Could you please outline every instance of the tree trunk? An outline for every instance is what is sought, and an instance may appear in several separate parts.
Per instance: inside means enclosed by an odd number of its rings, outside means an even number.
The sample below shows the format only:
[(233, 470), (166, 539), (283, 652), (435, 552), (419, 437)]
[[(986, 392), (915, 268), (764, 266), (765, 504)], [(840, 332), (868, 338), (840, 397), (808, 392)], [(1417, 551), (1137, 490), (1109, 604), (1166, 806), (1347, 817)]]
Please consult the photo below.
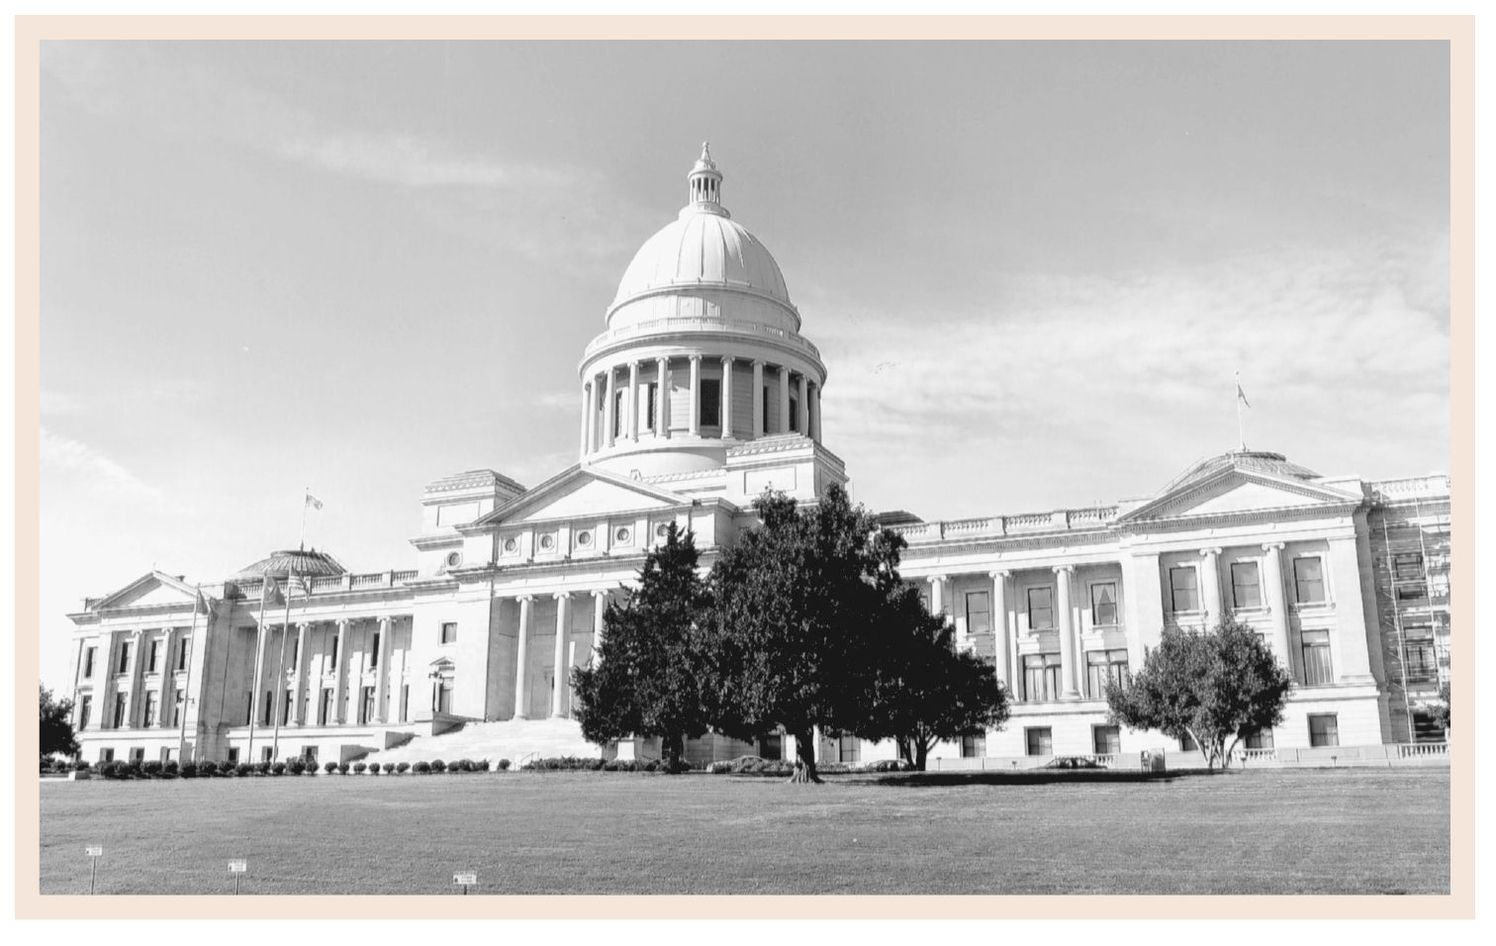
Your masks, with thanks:
[(914, 742), (915, 749), (914, 770), (922, 772), (926, 770), (929, 748), (929, 744), (923, 739), (916, 739)]
[(914, 764), (914, 755), (911, 749), (911, 740), (906, 736), (900, 736), (895, 738), (896, 746), (896, 751), (898, 758), (906, 762), (912, 767)]
[(662, 752), (664, 756), (666, 774), (679, 774), (683, 769), (682, 761), (683, 747), (683, 739), (679, 733), (668, 733), (662, 737)]
[(821, 784), (823, 781), (817, 773), (815, 758), (815, 748), (812, 729), (808, 729), (793, 733), (796, 745), (796, 757), (793, 773), (789, 780), (792, 783)]

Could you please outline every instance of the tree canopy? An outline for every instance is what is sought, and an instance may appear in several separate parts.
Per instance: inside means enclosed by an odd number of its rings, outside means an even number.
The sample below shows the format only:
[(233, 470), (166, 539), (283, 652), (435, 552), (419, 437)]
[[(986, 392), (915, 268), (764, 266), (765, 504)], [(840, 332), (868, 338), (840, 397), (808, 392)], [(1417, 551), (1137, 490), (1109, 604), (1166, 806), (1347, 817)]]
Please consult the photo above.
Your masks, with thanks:
[(1106, 691), (1110, 719), (1135, 729), (1156, 729), (1176, 739), (1192, 738), (1205, 755), (1208, 768), (1226, 767), (1238, 740), (1253, 732), (1280, 724), (1292, 679), (1252, 628), (1229, 617), (1208, 632), (1166, 628), (1159, 644), (1146, 657), (1143, 668), (1126, 683), (1109, 682)]
[(604, 634), (593, 665), (572, 671), (572, 684), (577, 701), (575, 714), (585, 738), (599, 744), (633, 735), (661, 737), (667, 772), (681, 771), (684, 740), (702, 735), (707, 729), (702, 622), (708, 613), (706, 587), (697, 570), (699, 554), (690, 531), (683, 534), (671, 522), (664, 543), (648, 553), (636, 587), (628, 590), (622, 605), (610, 603), (604, 614)]
[(73, 756), (80, 752), (72, 724), (73, 701), (69, 699), (54, 700), (50, 690), (43, 685), (40, 689), (40, 756), (44, 759), (51, 755)]

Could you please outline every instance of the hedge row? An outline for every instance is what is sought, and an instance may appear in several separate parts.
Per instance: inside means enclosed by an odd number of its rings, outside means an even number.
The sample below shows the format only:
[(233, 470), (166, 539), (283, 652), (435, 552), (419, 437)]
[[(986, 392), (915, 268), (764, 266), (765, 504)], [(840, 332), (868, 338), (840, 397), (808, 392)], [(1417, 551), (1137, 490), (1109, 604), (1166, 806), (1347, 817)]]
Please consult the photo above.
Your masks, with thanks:
[[(85, 761), (77, 764), (77, 771), (95, 771), (106, 779), (157, 779), (302, 775), (313, 776), (319, 773), (315, 761), (293, 758), (283, 762), (235, 763), (207, 761), (186, 763), (150, 761), (113, 761), (101, 763), (95, 768)], [(349, 763), (326, 762), (322, 769), (328, 774), (403, 774), (410, 770), (420, 774), (448, 772), (482, 772), (490, 770), (489, 760), (474, 761), (465, 759), (448, 763), (438, 760), (432, 762), (367, 764), (363, 762)], [(501, 759), (495, 768), (502, 771), (510, 768), (509, 759)]]
[[(788, 775), (793, 772), (795, 762), (787, 760), (771, 760), (749, 755), (730, 760), (711, 763), (706, 770), (712, 774)], [(816, 765), (819, 774), (846, 774), (903, 771), (912, 767), (906, 760), (896, 759), (892, 760), (881, 760), (865, 763), (824, 763)]]
[[(584, 757), (566, 756), (561, 757), (537, 758), (525, 763), (521, 768), (527, 771), (599, 771), (648, 772), (665, 771), (666, 763), (662, 760), (605, 760), (594, 757)], [(682, 771), (700, 768), (683, 760)]]

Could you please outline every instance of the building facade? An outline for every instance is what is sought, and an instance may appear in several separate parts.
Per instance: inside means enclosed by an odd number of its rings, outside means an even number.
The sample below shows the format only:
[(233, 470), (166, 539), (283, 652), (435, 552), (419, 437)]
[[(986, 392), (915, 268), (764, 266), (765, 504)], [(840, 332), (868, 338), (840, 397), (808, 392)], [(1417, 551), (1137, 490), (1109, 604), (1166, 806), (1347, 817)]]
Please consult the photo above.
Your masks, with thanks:
[[(638, 251), (579, 366), (579, 462), (532, 488), (485, 468), (443, 477), (424, 489), (412, 568), (356, 575), (324, 551), (279, 551), (226, 578), (203, 584), (155, 571), (73, 613), (76, 723), (85, 759), (343, 760), (478, 721), (568, 718), (572, 711), (568, 672), (592, 659), (607, 602), (636, 578), (645, 555), (673, 523), (694, 533), (705, 566), (756, 522), (751, 501), (771, 489), (808, 503), (848, 477), (843, 462), (822, 443), (821, 400), (828, 369), (807, 337), (776, 260), (722, 205), (722, 176), (706, 148), (688, 176), (688, 204)], [(883, 517), (908, 540), (902, 571), (955, 626), (958, 644), (991, 660), (1016, 702), (1004, 729), (941, 747), (936, 756), (1023, 760), (1177, 747), (1156, 732), (1134, 732), (1107, 725), (1101, 687), (1137, 668), (1166, 626), (1208, 626), (1230, 613), (1257, 628), (1297, 682), (1282, 726), (1251, 741), (1254, 752), (1436, 740), (1426, 708), (1449, 671), (1449, 482), (1443, 474), (1381, 481), (1319, 475), (1272, 452), (1239, 450), (1197, 463), (1146, 501), (930, 523), (903, 512)], [(792, 753), (789, 740), (768, 733), (757, 747), (708, 736), (689, 747), (691, 757)], [(844, 762), (892, 757), (893, 746), (822, 739), (821, 757)]]

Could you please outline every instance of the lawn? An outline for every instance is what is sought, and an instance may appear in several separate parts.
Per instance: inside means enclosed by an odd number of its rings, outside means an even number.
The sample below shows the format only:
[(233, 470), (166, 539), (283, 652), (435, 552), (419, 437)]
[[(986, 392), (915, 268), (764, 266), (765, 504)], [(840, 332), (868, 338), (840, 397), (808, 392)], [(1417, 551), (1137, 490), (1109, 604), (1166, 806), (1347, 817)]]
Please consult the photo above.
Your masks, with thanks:
[(1126, 893), (1448, 893), (1449, 884), (1449, 771), (1433, 768), (1259, 771), (1150, 781), (932, 784), (917, 778), (893, 785), (866, 778), (831, 778), (824, 786), (793, 786), (768, 778), (628, 773), (530, 773), (106, 782), (42, 782), (41, 893), (87, 893), (90, 878), (85, 845), (102, 845), (98, 893), (227, 893), (234, 888), (227, 861), (247, 859), (242, 894), (447, 894), (455, 871), (477, 873), (477, 893), (781, 894)]

